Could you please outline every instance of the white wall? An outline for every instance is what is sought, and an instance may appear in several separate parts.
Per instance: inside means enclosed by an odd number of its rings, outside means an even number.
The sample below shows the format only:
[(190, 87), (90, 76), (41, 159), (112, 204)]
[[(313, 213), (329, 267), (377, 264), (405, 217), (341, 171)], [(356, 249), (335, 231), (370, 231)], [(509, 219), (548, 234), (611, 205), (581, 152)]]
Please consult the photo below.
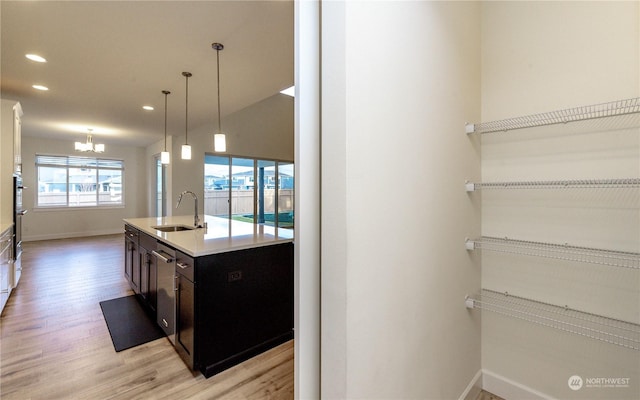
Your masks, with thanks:
[[(482, 120), (487, 121), (640, 96), (640, 2), (537, 2), (484, 2), (482, 10)], [(575, 335), (484, 312), (482, 318), (482, 367), (489, 379), (491, 391), (507, 398), (520, 397), (528, 391), (527, 397), (544, 396), (566, 399), (640, 399), (640, 356), (637, 352)], [(640, 189), (620, 190), (510, 191), (486, 191), (482, 193), (482, 235), (640, 252)], [(572, 124), (486, 135), (482, 139), (482, 176), (484, 181), (503, 181), (639, 177), (640, 173), (640, 129), (620, 129), (621, 125), (596, 121), (582, 124)], [(508, 256), (485, 252), (482, 257), (482, 285), (486, 288), (634, 322), (640, 322), (640, 272), (633, 270), (520, 256)], [(584, 388), (578, 391), (569, 390), (568, 379), (574, 375), (584, 377), (630, 378), (629, 388)]]
[(347, 158), (346, 100), (347, 96), (346, 83), (347, 76), (345, 67), (346, 59), (346, 7), (344, 2), (324, 2), (322, 8), (322, 21), (331, 23), (323, 26), (322, 35), (322, 133), (322, 156), (321, 171), (323, 192), (321, 206), (323, 213), (321, 234), (322, 262), (321, 287), (321, 336), (322, 350), (321, 357), (322, 397), (326, 399), (337, 399), (346, 398), (348, 389), (347, 352), (349, 345), (347, 337), (348, 328), (347, 313), (348, 274), (347, 239), (347, 200), (348, 176), (346, 172)]
[(320, 149), (321, 137), (320, 110), (321, 86), (320, 81), (321, 55), (320, 46), (321, 28), (320, 1), (297, 1), (294, 5), (295, 22), (294, 27), (296, 100), (294, 105), (295, 121), (295, 195), (296, 213), (294, 247), (294, 324), (295, 337), (294, 378), (294, 399), (319, 399), (321, 382), (320, 326), (321, 322), (320, 313), (321, 306), (320, 285), (321, 268), (320, 251), (320, 196), (321, 182)]
[(40, 209), (34, 209), (35, 199), (35, 191), (37, 187), (35, 165), (35, 154), (66, 155), (78, 155), (73, 150), (73, 142), (29, 137), (22, 135), (23, 182), (29, 189), (24, 190), (23, 205), (29, 212), (23, 219), (23, 240), (27, 241), (108, 234), (122, 232), (123, 228), (122, 218), (142, 217), (146, 215), (145, 206), (147, 199), (145, 188), (146, 177), (145, 150), (141, 148), (106, 145), (106, 152), (101, 154), (106, 158), (122, 159), (125, 163), (125, 180), (124, 184), (125, 198), (125, 206), (118, 208), (96, 208), (84, 210), (72, 210), (58, 209), (54, 210)]
[[(227, 149), (229, 154), (255, 158), (263, 158), (294, 161), (294, 101), (293, 97), (278, 93), (224, 118), (222, 128), (227, 134)], [(207, 139), (212, 153), (212, 133), (214, 126), (207, 130)]]
[[(479, 178), (480, 164), (477, 144), (464, 134), (464, 123), (480, 117), (480, 3), (471, 2), (348, 2), (323, 4), (322, 29), (322, 337), (322, 398), (345, 399), (457, 399), (480, 370), (480, 318), (464, 308), (464, 296), (480, 288), (479, 261), (464, 250), (464, 237), (480, 233), (479, 203), (464, 192), (464, 180)], [(407, 193), (403, 197), (380, 196), (380, 192), (391, 193)]]

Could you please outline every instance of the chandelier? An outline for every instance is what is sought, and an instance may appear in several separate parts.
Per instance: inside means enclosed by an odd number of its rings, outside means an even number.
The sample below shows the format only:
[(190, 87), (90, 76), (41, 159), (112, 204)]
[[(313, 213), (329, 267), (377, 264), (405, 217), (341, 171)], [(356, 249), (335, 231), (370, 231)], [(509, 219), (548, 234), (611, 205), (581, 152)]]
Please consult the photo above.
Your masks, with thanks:
[(75, 142), (75, 151), (88, 152), (103, 153), (105, 150), (105, 144), (94, 144), (92, 138), (92, 134), (91, 134), (93, 130), (89, 128), (88, 130), (89, 132), (87, 135), (86, 142)]

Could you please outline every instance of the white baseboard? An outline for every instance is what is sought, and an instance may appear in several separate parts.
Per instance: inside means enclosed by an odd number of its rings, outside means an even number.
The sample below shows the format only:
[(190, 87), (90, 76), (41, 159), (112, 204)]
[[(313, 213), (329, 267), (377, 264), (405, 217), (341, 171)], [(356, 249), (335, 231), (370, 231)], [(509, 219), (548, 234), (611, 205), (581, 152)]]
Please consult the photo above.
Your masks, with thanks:
[(24, 233), (22, 238), (23, 242), (27, 242), (45, 240), (65, 239), (72, 238), (107, 235), (123, 233), (125, 228), (116, 228), (114, 229), (109, 229), (93, 231), (85, 232), (64, 232), (52, 234), (25, 236)]
[(531, 388), (511, 380), (503, 376), (494, 373), (483, 368), (482, 373), (482, 388), (487, 391), (506, 400), (555, 400), (554, 398)]
[(458, 400), (475, 400), (482, 389), (482, 370), (478, 370), (478, 371), (460, 396)]

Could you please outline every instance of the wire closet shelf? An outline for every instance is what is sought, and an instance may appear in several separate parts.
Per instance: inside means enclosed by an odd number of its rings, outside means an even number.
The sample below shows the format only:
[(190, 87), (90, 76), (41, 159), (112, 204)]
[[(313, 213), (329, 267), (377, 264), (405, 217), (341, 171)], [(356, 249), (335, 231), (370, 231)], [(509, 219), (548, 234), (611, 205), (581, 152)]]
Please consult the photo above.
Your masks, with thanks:
[(486, 236), (483, 236), (475, 240), (467, 239), (465, 243), (467, 250), (474, 250), (479, 249), (489, 251), (553, 259), (586, 263), (615, 267), (640, 270), (640, 253), (574, 246), (566, 244), (559, 244), (502, 238)]
[(482, 134), (496, 132), (550, 125), (579, 121), (640, 113), (640, 97), (627, 99), (592, 105), (582, 106), (560, 110), (500, 120), (474, 124), (467, 124), (465, 129), (467, 134), (476, 133)]
[(619, 189), (640, 188), (640, 178), (623, 178), (619, 179), (594, 179), (572, 180), (536, 181), (491, 182), (482, 182), (478, 183), (470, 182), (465, 182), (465, 191), (470, 192), (480, 190), (503, 189)]
[(470, 309), (476, 308), (567, 332), (630, 349), (640, 351), (640, 324), (624, 321), (564, 307), (516, 296), (487, 289), (482, 289), (478, 295), (465, 297), (465, 306)]

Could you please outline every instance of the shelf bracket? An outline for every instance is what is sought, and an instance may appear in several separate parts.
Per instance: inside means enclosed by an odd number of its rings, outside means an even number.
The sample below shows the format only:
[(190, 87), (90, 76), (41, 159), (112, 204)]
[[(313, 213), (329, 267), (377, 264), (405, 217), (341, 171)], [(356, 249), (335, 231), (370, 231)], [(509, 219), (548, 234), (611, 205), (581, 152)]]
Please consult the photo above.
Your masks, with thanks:
[(475, 124), (469, 123), (468, 122), (465, 126), (465, 132), (468, 136), (469, 135), (475, 132)]
[(467, 295), (466, 297), (465, 295), (465, 305), (467, 309), (471, 309), (475, 308), (475, 300)]
[(466, 250), (471, 251), (475, 250), (476, 248), (475, 241), (472, 240), (468, 238), (465, 238), (465, 246)]
[(467, 181), (465, 183), (465, 188), (466, 192), (473, 192), (476, 190), (475, 185), (475, 183)]

